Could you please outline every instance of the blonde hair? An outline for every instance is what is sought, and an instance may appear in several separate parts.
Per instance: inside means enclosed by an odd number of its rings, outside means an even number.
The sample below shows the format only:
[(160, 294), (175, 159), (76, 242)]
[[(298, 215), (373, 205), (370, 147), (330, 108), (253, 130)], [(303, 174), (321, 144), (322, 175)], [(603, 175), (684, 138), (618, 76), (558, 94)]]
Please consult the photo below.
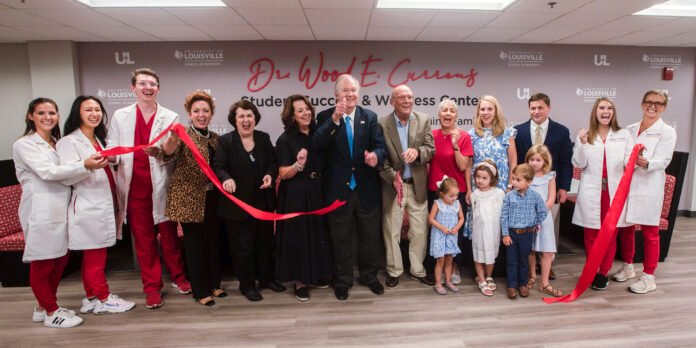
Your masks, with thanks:
[(524, 163), (519, 165), (518, 165), (513, 169), (512, 173), (517, 176), (521, 176), (523, 178), (528, 182), (532, 182), (534, 177), (534, 171), (532, 167), (528, 163)]
[[(490, 187), (496, 187), (499, 179), (497, 166), (494, 161), (490, 160), (491, 159), (488, 159), (481, 161), (475, 168), (473, 176), (475, 177), (477, 172), (482, 171), (487, 172), (491, 179), (489, 186)], [(496, 172), (494, 175), (493, 171), (489, 168), (491, 167), (484, 165), (480, 164), (485, 163), (495, 168)]]
[(668, 101), (668, 95), (666, 91), (665, 90), (661, 90), (655, 89), (657, 90), (650, 90), (645, 93), (643, 97), (642, 102), (645, 102), (646, 98), (650, 95), (657, 95), (661, 96), (664, 100), (664, 105), (666, 108)]
[(441, 197), (448, 192), (451, 188), (457, 188), (458, 192), (459, 190), (459, 186), (457, 181), (453, 178), (447, 177), (442, 181), (438, 188), (438, 193), (440, 197)]
[(549, 150), (547, 146), (540, 144), (536, 144), (531, 147), (528, 151), (525, 156), (525, 163), (528, 163), (529, 159), (535, 155), (539, 155), (544, 160), (544, 164), (542, 167), (542, 172), (547, 173), (552, 169), (552, 157)]
[(493, 120), (491, 132), (493, 137), (497, 137), (503, 134), (505, 128), (507, 123), (503, 115), (501, 107), (499, 103), (495, 97), (488, 95), (483, 95), (479, 100), (476, 111), (475, 117), (473, 123), (475, 130), (476, 134), (481, 137), (485, 136), (484, 135), (483, 130), (483, 124), (479, 116), (479, 113), (481, 102), (485, 101), (490, 103), (494, 105), (495, 109), (495, 116)]
[(598, 132), (599, 124), (597, 117), (597, 109), (601, 101), (606, 101), (610, 103), (614, 111), (613, 116), (609, 124), (610, 129), (615, 132), (621, 129), (618, 123), (617, 117), (617, 113), (616, 108), (613, 101), (605, 97), (601, 97), (596, 100), (593, 106), (590, 116), (590, 122), (589, 129), (587, 133), (587, 142), (592, 145), (593, 145)]

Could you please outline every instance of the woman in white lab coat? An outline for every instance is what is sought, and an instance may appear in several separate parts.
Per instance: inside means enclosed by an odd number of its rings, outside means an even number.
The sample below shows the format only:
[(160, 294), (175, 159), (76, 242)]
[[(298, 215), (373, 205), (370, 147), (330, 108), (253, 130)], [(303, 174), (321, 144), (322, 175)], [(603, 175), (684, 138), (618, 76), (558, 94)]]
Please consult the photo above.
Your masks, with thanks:
[(105, 167), (107, 163), (105, 159), (98, 155), (92, 156), (82, 161), (63, 165), (59, 165), (59, 157), (55, 149), (55, 143), (60, 137), (58, 108), (53, 100), (46, 98), (38, 98), (30, 102), (25, 118), (26, 129), (22, 137), (13, 144), (13, 157), (17, 178), (22, 188), (22, 195), (19, 208), (19, 217), (25, 239), (24, 262), (30, 262), (30, 284), (39, 305), (34, 311), (32, 318), (33, 322), (43, 322), (46, 327), (72, 327), (80, 324), (83, 320), (72, 311), (58, 306), (56, 296), (57, 288), (68, 258), (67, 209), (70, 197), (70, 187), (64, 185), (61, 181), (70, 178), (90, 175), (91, 171)]
[[(106, 248), (114, 245), (118, 236), (119, 240), (123, 218), (123, 213), (112, 169), (107, 165), (101, 170), (97, 170), (86, 176), (76, 176), (62, 181), (67, 185), (72, 185), (72, 192), (68, 210), (68, 249), (73, 250), (83, 250), (82, 271), (82, 279), (85, 292), (85, 296), (82, 301), (81, 313), (120, 313), (131, 309), (136, 304), (124, 300), (110, 292), (105, 278)], [(77, 162), (81, 162), (100, 151), (104, 148), (107, 129), (105, 125), (106, 114), (101, 101), (93, 96), (79, 96), (74, 101), (64, 127), (64, 136), (56, 145), (61, 164), (67, 165)]]
[[(597, 237), (602, 223), (613, 200), (624, 171), (625, 160), (630, 154), (634, 144), (633, 139), (628, 131), (620, 128), (614, 103), (610, 99), (603, 97), (596, 100), (591, 111), (588, 130), (581, 128), (575, 142), (572, 160), (573, 166), (582, 169), (577, 200), (574, 211), (572, 222), (577, 225), (584, 227), (584, 238), (586, 254), (588, 255)], [(608, 273), (612, 266), (616, 250), (616, 235), (620, 229), (626, 233), (633, 233), (633, 227), (625, 222), (625, 208), (624, 208), (615, 232), (600, 265), (599, 270), (592, 284), (592, 288), (596, 290), (604, 290), (608, 283)]]
[[(656, 290), (654, 274), (658, 262), (660, 249), (659, 242), (659, 222), (663, 204), (666, 175), (665, 170), (671, 161), (676, 144), (677, 137), (674, 128), (668, 125), (662, 120), (661, 115), (667, 107), (668, 97), (666, 92), (659, 90), (650, 90), (644, 94), (642, 101), (643, 116), (641, 121), (628, 126), (627, 129), (636, 143), (644, 144), (645, 149), (637, 159), (632, 181), (626, 205), (626, 223), (640, 225), (644, 242), (644, 253), (643, 272), (637, 281), (632, 284), (629, 288), (632, 292), (641, 294)], [(636, 276), (632, 265), (635, 249), (635, 238), (634, 233), (619, 233), (622, 257), (624, 264), (622, 268), (613, 278), (618, 281), (624, 281)]]

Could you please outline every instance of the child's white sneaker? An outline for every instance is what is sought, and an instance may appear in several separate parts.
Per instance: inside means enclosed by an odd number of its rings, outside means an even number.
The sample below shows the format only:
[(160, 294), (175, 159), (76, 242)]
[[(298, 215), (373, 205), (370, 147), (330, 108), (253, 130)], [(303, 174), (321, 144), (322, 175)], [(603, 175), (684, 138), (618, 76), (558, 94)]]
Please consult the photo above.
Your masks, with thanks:
[(615, 281), (619, 282), (623, 282), (627, 281), (627, 280), (635, 277), (635, 272), (633, 268), (633, 264), (624, 263), (622, 267), (612, 278)]
[(106, 301), (102, 302), (98, 300), (93, 312), (96, 314), (107, 313), (121, 313), (127, 311), (131, 309), (135, 306), (134, 302), (127, 301), (112, 293), (109, 296)]
[(32, 317), (32, 321), (36, 323), (39, 323), (44, 321), (46, 315), (46, 311), (44, 310), (38, 311), (36, 307), (35, 309), (34, 307)]
[(73, 327), (79, 325), (83, 322), (82, 318), (74, 314), (74, 312), (64, 308), (60, 308), (54, 312), (53, 315), (46, 315), (44, 321), (44, 326), (51, 327), (64, 328), (68, 328)]
[(644, 294), (648, 292), (655, 291), (656, 289), (656, 285), (654, 281), (654, 276), (644, 273), (642, 273), (638, 280), (632, 284), (629, 288), (631, 292), (639, 294)]
[(79, 311), (84, 314), (92, 312), (100, 301), (95, 297), (91, 299), (91, 300), (85, 297), (83, 297), (82, 301), (82, 305)]
[(461, 283), (461, 278), (459, 273), (453, 273), (451, 276), (451, 282), (456, 285)]

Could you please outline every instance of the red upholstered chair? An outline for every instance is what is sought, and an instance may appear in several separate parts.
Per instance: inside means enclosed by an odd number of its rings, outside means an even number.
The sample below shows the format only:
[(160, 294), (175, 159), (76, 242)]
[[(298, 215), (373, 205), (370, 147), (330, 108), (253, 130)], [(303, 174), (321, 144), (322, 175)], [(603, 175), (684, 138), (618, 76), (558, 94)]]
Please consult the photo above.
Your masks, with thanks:
[(0, 188), (0, 282), (4, 287), (11, 286), (25, 286), (29, 285), (29, 264), (22, 263), (22, 256), (25, 244), (23, 232), (19, 221), (18, 210), (22, 192), (20, 184), (13, 185)]

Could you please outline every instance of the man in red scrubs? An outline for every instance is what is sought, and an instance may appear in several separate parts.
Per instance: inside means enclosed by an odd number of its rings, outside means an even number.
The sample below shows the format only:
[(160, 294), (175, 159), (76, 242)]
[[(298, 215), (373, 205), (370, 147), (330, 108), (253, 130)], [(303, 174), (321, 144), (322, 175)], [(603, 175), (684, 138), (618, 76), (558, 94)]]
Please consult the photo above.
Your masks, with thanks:
[[(161, 156), (150, 157), (143, 151), (136, 152), (118, 156), (115, 160), (118, 164), (117, 182), (121, 196), (126, 206), (125, 213), (134, 242), (140, 268), (147, 308), (157, 308), (163, 304), (161, 292), (163, 286), (159, 253), (157, 247), (157, 233), (160, 234), (162, 255), (173, 282), (172, 286), (177, 287), (182, 294), (190, 293), (191, 288), (183, 269), (183, 262), (177, 240), (177, 226), (164, 215), (167, 192), (174, 164), (161, 161)], [(178, 114), (157, 104), (156, 98), (160, 90), (158, 77), (155, 72), (149, 69), (137, 69), (132, 75), (130, 88), (137, 96), (137, 103), (116, 111), (110, 121), (107, 142), (107, 148), (122, 146), (129, 147), (148, 143), (172, 124), (178, 121)], [(155, 154), (159, 148), (153, 146), (148, 149)]]

